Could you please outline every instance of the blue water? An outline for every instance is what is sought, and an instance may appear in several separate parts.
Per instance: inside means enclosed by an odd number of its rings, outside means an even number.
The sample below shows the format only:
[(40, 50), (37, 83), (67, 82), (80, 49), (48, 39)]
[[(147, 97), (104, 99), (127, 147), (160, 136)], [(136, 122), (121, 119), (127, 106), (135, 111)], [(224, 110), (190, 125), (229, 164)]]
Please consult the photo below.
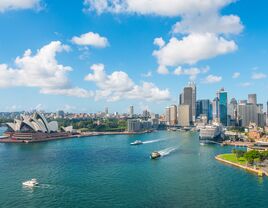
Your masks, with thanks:
[[(163, 131), (149, 134), (130, 136), (123, 135), (119, 136), (101, 136), (57, 141), (33, 144), (0, 144), (0, 207), (116, 207), (220, 207), (268, 207), (268, 180), (236, 168), (222, 164), (214, 159), (215, 155), (231, 151), (231, 147), (222, 147), (217, 145), (205, 146), (199, 146), (197, 133), (171, 132)], [(169, 154), (156, 160), (149, 160), (149, 154), (155, 150), (162, 150), (169, 147), (178, 148)], [(40, 187), (33, 189), (22, 188), (21, 182), (35, 177), (40, 183)], [(158, 139), (167, 139), (158, 142), (145, 144), (138, 146), (130, 146), (129, 144), (137, 139), (148, 141)]]

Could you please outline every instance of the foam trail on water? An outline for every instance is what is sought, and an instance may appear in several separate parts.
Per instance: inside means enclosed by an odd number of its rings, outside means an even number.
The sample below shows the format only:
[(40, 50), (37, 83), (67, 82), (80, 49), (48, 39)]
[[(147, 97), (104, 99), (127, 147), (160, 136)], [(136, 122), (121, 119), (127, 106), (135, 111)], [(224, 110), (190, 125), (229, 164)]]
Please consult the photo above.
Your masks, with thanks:
[(144, 141), (143, 144), (155, 143), (158, 142), (167, 140), (171, 139), (175, 139), (173, 138), (165, 138), (163, 139), (158, 139), (154, 140)]
[(154, 143), (166, 140), (168, 139), (156, 139), (158, 140), (154, 140), (144, 141), (143, 144), (145, 144)]
[(178, 149), (180, 147), (171, 147), (169, 148), (168, 148), (158, 151), (159, 152), (161, 156), (165, 156), (168, 155)]

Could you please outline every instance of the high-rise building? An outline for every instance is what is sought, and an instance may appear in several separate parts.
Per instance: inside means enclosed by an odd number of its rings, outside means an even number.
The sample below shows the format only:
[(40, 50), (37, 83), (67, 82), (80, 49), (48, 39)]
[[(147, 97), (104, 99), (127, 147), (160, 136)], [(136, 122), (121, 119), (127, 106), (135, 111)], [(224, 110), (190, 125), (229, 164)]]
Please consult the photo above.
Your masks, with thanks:
[(196, 86), (194, 82), (190, 82), (189, 85), (190, 88), (191, 86), (192, 90), (192, 107), (191, 105), (192, 109), (192, 117), (193, 121), (195, 121), (196, 115), (196, 97), (197, 91)]
[(129, 106), (129, 116), (132, 117), (134, 116), (134, 106)]
[(202, 99), (204, 100), (198, 100), (196, 103), (196, 117), (199, 117), (201, 115), (206, 115), (208, 120), (210, 119), (210, 100), (206, 99)]
[(109, 112), (108, 107), (105, 108), (105, 113), (106, 115), (110, 113)]
[(170, 111), (170, 125), (176, 125), (177, 123), (177, 106), (176, 105), (172, 105), (169, 107)]
[(141, 124), (140, 120), (134, 119), (129, 119), (127, 122), (127, 128), (128, 132), (137, 132), (141, 130)]
[(238, 103), (236, 99), (234, 98), (232, 98), (228, 106), (228, 114), (232, 120), (236, 120), (237, 118), (237, 107)]
[(258, 120), (257, 107), (256, 105), (247, 103), (248, 104), (242, 103), (241, 102), (238, 106), (238, 117), (241, 126), (246, 127), (252, 122), (256, 124), (258, 124)]
[(191, 113), (190, 115), (191, 108), (190, 110), (190, 105), (179, 105), (178, 108), (178, 125), (181, 126), (190, 126), (191, 118)]
[(191, 87), (184, 87), (183, 92), (181, 95), (181, 105), (189, 105), (190, 109), (190, 123), (193, 119), (193, 112), (192, 114), (193, 110), (192, 112), (193, 108), (192, 109), (193, 104), (193, 88)]
[(233, 97), (228, 105), (227, 113), (228, 115), (228, 126), (237, 126), (237, 109), (238, 103), (236, 99), (234, 98)]
[(249, 94), (248, 97), (248, 103), (256, 105), (257, 103), (257, 95), (255, 94)]
[(227, 126), (227, 107), (228, 103), (227, 92), (223, 89), (225, 88), (221, 88), (217, 93), (217, 95), (219, 99), (219, 117), (220, 123), (226, 126)]
[(214, 98), (214, 99), (212, 103), (212, 116), (214, 121), (218, 122), (219, 120), (219, 98), (218, 97)]
[(165, 110), (165, 121), (167, 125), (170, 125), (170, 107), (166, 107)]

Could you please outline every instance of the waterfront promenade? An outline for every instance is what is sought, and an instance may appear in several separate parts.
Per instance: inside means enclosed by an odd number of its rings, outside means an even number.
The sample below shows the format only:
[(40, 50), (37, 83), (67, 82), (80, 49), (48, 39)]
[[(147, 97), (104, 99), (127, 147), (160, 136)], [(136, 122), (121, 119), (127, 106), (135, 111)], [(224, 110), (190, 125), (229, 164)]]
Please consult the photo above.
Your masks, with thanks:
[(61, 140), (66, 139), (79, 138), (96, 136), (109, 135), (135, 135), (149, 133), (153, 131), (130, 132), (124, 131), (126, 132), (84, 132), (79, 134), (71, 135), (63, 137), (51, 137), (43, 139), (27, 140), (21, 140), (13, 139), (9, 137), (4, 138), (0, 139), (0, 143), (34, 143), (52, 141)]

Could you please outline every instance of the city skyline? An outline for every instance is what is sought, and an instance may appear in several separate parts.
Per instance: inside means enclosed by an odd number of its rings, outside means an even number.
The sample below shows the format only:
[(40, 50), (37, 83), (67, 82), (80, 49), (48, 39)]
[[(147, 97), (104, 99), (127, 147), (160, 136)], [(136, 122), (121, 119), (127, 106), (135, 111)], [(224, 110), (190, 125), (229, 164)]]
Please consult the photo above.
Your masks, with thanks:
[[(148, 5), (145, 1), (141, 1), (141, 7), (129, 4), (129, 0), (121, 1), (127, 5), (119, 5), (121, 9), (115, 12), (114, 7), (115, 1), (105, 1), (113, 4), (103, 7), (91, 0), (71, 1), (65, 2), (61, 1), (43, 0), (22, 1), (20, 5), (12, 0), (7, 3), (0, 5), (0, 22), (4, 29), (0, 36), (0, 94), (1, 98), (0, 111), (17, 111), (33, 109), (42, 109), (46, 111), (64, 110), (71, 112), (95, 112), (102, 111), (108, 106), (110, 112), (128, 112), (128, 107), (133, 105), (138, 112), (146, 109), (158, 113), (163, 113), (165, 107), (172, 104), (178, 104), (178, 94), (189, 81), (195, 81), (197, 85), (197, 100), (204, 99), (213, 100), (218, 89), (224, 87), (228, 93), (228, 104), (233, 96), (238, 100), (247, 99), (248, 94), (257, 93), (258, 103), (266, 105), (267, 97), (263, 92), (267, 87), (267, 66), (266, 59), (267, 53), (266, 44), (267, 28), (261, 20), (267, 17), (265, 10), (268, 2), (262, 1), (255, 4), (249, 1), (243, 1), (233, 2), (222, 0), (220, 5), (212, 4), (210, 8), (201, 7), (200, 11), (195, 11), (186, 2), (183, 8), (177, 6), (177, 1), (171, 2), (170, 7), (159, 8), (154, 5)], [(201, 13), (198, 24), (203, 24), (204, 28), (199, 28), (195, 21), (197, 12)], [(246, 15), (249, 7), (258, 11), (251, 15)], [(182, 14), (189, 13), (194, 15), (187, 18)], [(209, 11), (213, 11), (212, 16), (208, 15)], [(196, 5), (200, 6), (198, 1), (194, 1)], [(9, 34), (20, 34), (18, 37)]]

